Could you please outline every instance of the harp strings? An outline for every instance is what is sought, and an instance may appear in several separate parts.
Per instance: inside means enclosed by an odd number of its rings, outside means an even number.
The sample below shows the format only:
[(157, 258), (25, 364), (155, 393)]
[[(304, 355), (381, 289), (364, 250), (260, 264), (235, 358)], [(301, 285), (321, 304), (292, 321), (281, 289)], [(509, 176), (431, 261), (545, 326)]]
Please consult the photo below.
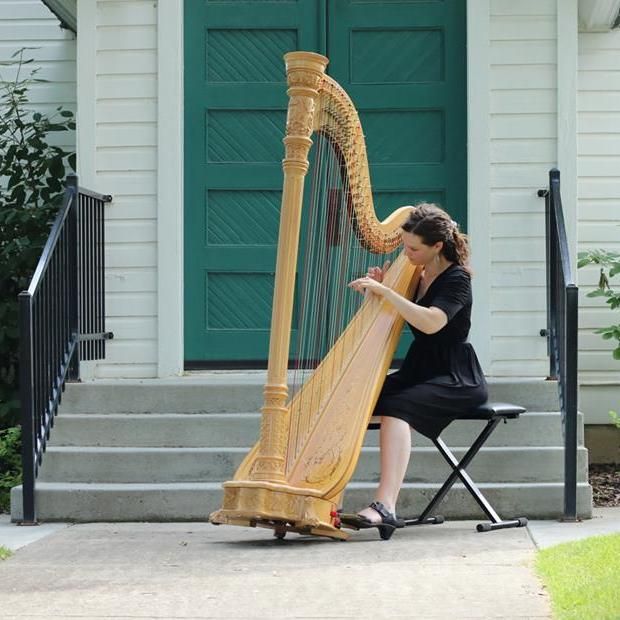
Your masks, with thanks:
[[(364, 301), (364, 297), (346, 286), (348, 282), (365, 274), (371, 265), (382, 266), (386, 258), (393, 259), (398, 250), (386, 255), (370, 254), (357, 239), (352, 202), (350, 193), (357, 180), (348, 177), (346, 161), (355, 161), (364, 147), (363, 138), (355, 129), (351, 118), (343, 120), (331, 103), (336, 99), (327, 92), (317, 125), (320, 129), (313, 137), (314, 143), (310, 156), (310, 170), (306, 183), (309, 188), (302, 212), (302, 249), (298, 263), (297, 304), (297, 347), (292, 353), (294, 362), (290, 391), (291, 395), (291, 437), (289, 459), (294, 458), (310, 431), (324, 399), (329, 393), (333, 377), (339, 375), (348, 357), (344, 353), (351, 350), (351, 346), (340, 347), (341, 354), (327, 367), (320, 367), (309, 390), (304, 390), (303, 398), (295, 399), (297, 393), (341, 335)], [(346, 337), (359, 343), (361, 327), (358, 333), (349, 332)]]

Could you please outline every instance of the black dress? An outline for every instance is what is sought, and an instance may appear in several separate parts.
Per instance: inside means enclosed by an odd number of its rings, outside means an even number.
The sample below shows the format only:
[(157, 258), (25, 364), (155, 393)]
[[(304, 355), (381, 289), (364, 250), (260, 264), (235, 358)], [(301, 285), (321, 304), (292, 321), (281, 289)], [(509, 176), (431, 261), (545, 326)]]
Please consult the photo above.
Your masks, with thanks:
[(437, 306), (447, 314), (448, 322), (441, 330), (433, 334), (426, 334), (409, 325), (415, 337), (399, 370), (387, 376), (373, 415), (395, 417), (407, 421), (411, 427), (429, 438), (436, 438), (449, 423), (469, 410), (486, 402), (488, 394), (485, 378), (472, 345), (467, 340), (471, 323), (472, 296), (470, 275), (461, 265), (453, 264), (435, 278), (425, 293), (416, 303), (425, 307)]

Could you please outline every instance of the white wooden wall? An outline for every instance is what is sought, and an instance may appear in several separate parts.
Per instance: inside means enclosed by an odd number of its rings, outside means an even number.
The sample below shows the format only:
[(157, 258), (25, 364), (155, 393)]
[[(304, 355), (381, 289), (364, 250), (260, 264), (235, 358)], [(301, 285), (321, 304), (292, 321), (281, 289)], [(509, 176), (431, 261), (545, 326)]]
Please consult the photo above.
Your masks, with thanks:
[(157, 49), (157, 5), (151, 0), (127, 0), (122, 2), (102, 0), (79, 0), (78, 27), (81, 133), (78, 164), (84, 172), (85, 182), (99, 192), (113, 194), (113, 202), (106, 210), (106, 329), (113, 331), (116, 337), (107, 346), (106, 359), (92, 366), (94, 377), (157, 377)]
[[(578, 112), (578, 247), (580, 251), (596, 248), (620, 251), (620, 31), (579, 34)], [(589, 298), (585, 295), (596, 287), (599, 274), (597, 267), (588, 267), (578, 271), (578, 282), (580, 289), (580, 311), (579, 356), (581, 409), (586, 413), (586, 423), (609, 424), (609, 410), (620, 411), (620, 362), (611, 357), (611, 343), (592, 333), (596, 328), (619, 323), (618, 311), (611, 311), (601, 298)], [(620, 286), (616, 275), (614, 288)]]
[[(490, 0), (490, 195), (491, 199), (490, 246), (491, 363), (486, 372), (493, 376), (546, 376), (548, 369), (545, 340), (538, 333), (546, 324), (544, 212), (544, 201), (536, 196), (538, 189), (547, 185), (547, 171), (557, 163), (557, 98), (556, 41), (557, 31), (556, 0)], [(475, 207), (470, 206), (470, 213), (475, 214)]]
[[(580, 251), (597, 248), (620, 251), (620, 30), (607, 33), (579, 33), (578, 154), (579, 192), (578, 215), (578, 246)], [(600, 272), (595, 266), (578, 271), (578, 281), (580, 289), (580, 378), (585, 381), (603, 381), (614, 380), (620, 384), (620, 362), (611, 357), (612, 342), (602, 340), (600, 336), (592, 333), (595, 328), (618, 324), (620, 317), (619, 311), (611, 311), (601, 298), (587, 298), (586, 294), (595, 289)], [(620, 288), (619, 276), (615, 276), (615, 288)]]
[[(150, 0), (79, 0), (79, 46), (80, 121), (79, 160), (83, 182), (98, 191), (114, 194), (114, 203), (108, 208), (107, 251), (107, 328), (115, 332), (106, 360), (92, 367), (93, 377), (153, 377), (158, 375), (158, 272), (157, 267), (158, 157), (157, 99), (158, 95), (157, 4)], [(489, 0), (490, 16), (489, 94), (490, 208), (490, 354), (486, 372), (493, 376), (546, 376), (548, 367), (545, 342), (538, 331), (545, 326), (544, 205), (535, 192), (547, 184), (547, 171), (558, 163), (558, 27), (557, 0)], [(616, 232), (609, 227), (620, 191), (617, 173), (620, 150), (619, 85), (612, 56), (618, 52), (618, 37), (614, 34), (603, 42), (588, 35), (580, 37), (580, 121), (579, 236), (580, 249), (593, 237), (602, 243)], [(613, 363), (605, 358), (605, 344), (586, 333), (589, 324), (603, 315), (601, 309), (582, 313), (581, 359), (587, 372), (614, 372)]]
[[(81, 110), (81, 132), (96, 148), (82, 151), (79, 162), (98, 191), (114, 194), (114, 202), (108, 212), (107, 277), (107, 328), (115, 331), (115, 340), (109, 344), (107, 359), (93, 370), (96, 377), (151, 377), (157, 375), (158, 336), (157, 315), (157, 84), (157, 6), (149, 0), (81, 0), (79, 5), (80, 87), (86, 102), (94, 91), (94, 110)], [(536, 195), (537, 188), (545, 186), (547, 170), (556, 163), (556, 0), (490, 0), (490, 137), (491, 249), (489, 258), (491, 279), (491, 354), (487, 374), (498, 376), (545, 376), (547, 369), (546, 346), (538, 331), (544, 326), (544, 270), (543, 203)], [(95, 52), (89, 42), (97, 41)]]
[[(53, 115), (59, 105), (76, 112), (76, 43), (74, 33), (68, 30), (61, 29), (59, 21), (40, 0), (0, 0), (0, 61), (7, 61), (11, 59), (12, 54), (22, 47), (39, 48), (27, 50), (24, 54), (23, 59), (34, 59), (34, 63), (25, 66), (22, 71), (22, 76), (28, 76), (31, 67), (40, 67), (37, 78), (48, 80), (48, 83), (36, 84), (31, 87), (29, 97), (33, 110)], [(50, 136), (50, 143), (60, 146), (69, 151), (75, 151), (75, 132), (63, 132)], [(4, 80), (13, 79), (16, 72), (2, 65), (0, 74)]]

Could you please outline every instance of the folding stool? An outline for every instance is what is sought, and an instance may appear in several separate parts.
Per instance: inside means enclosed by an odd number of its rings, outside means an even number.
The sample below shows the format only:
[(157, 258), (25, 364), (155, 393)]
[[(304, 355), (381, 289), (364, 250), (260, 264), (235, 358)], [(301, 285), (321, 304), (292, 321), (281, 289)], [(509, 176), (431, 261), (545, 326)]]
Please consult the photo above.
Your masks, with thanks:
[[(456, 419), (467, 420), (486, 420), (487, 424), (480, 433), (462, 459), (459, 462), (440, 436), (432, 441), (453, 471), (422, 512), (418, 517), (404, 518), (406, 526), (429, 524), (439, 524), (444, 521), (444, 517), (433, 513), (456, 481), (460, 479), (481, 508), (492, 522), (477, 524), (477, 532), (485, 532), (504, 528), (521, 527), (527, 525), (527, 518), (523, 517), (509, 520), (502, 520), (499, 516), (466, 471), (467, 467), (501, 421), (506, 423), (508, 419), (516, 419), (527, 409), (513, 404), (488, 402)], [(378, 428), (378, 424), (370, 427)]]

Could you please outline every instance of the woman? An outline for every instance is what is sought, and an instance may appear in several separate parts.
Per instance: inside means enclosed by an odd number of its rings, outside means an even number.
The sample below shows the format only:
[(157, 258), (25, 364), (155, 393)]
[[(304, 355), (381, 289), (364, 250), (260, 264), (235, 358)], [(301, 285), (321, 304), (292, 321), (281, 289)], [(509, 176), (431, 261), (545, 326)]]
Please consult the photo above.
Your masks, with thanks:
[(407, 469), (411, 447), (411, 427), (429, 438), (436, 438), (450, 422), (465, 412), (482, 404), (487, 400), (487, 384), (473, 348), (467, 341), (470, 328), (472, 299), (468, 241), (447, 213), (435, 205), (425, 203), (417, 206), (402, 227), (402, 239), (405, 253), (412, 263), (423, 266), (418, 286), (411, 301), (382, 284), (385, 268), (372, 267), (366, 276), (352, 282), (348, 285), (360, 292), (370, 291), (385, 298), (406, 320), (415, 336), (400, 370), (387, 376), (373, 415), (381, 417), (380, 443), (381, 459), (381, 475), (374, 502), (356, 515), (343, 517), (343, 522), (358, 528), (378, 527), (383, 538), (389, 538), (395, 528), (405, 524), (395, 516), (397, 497)]

